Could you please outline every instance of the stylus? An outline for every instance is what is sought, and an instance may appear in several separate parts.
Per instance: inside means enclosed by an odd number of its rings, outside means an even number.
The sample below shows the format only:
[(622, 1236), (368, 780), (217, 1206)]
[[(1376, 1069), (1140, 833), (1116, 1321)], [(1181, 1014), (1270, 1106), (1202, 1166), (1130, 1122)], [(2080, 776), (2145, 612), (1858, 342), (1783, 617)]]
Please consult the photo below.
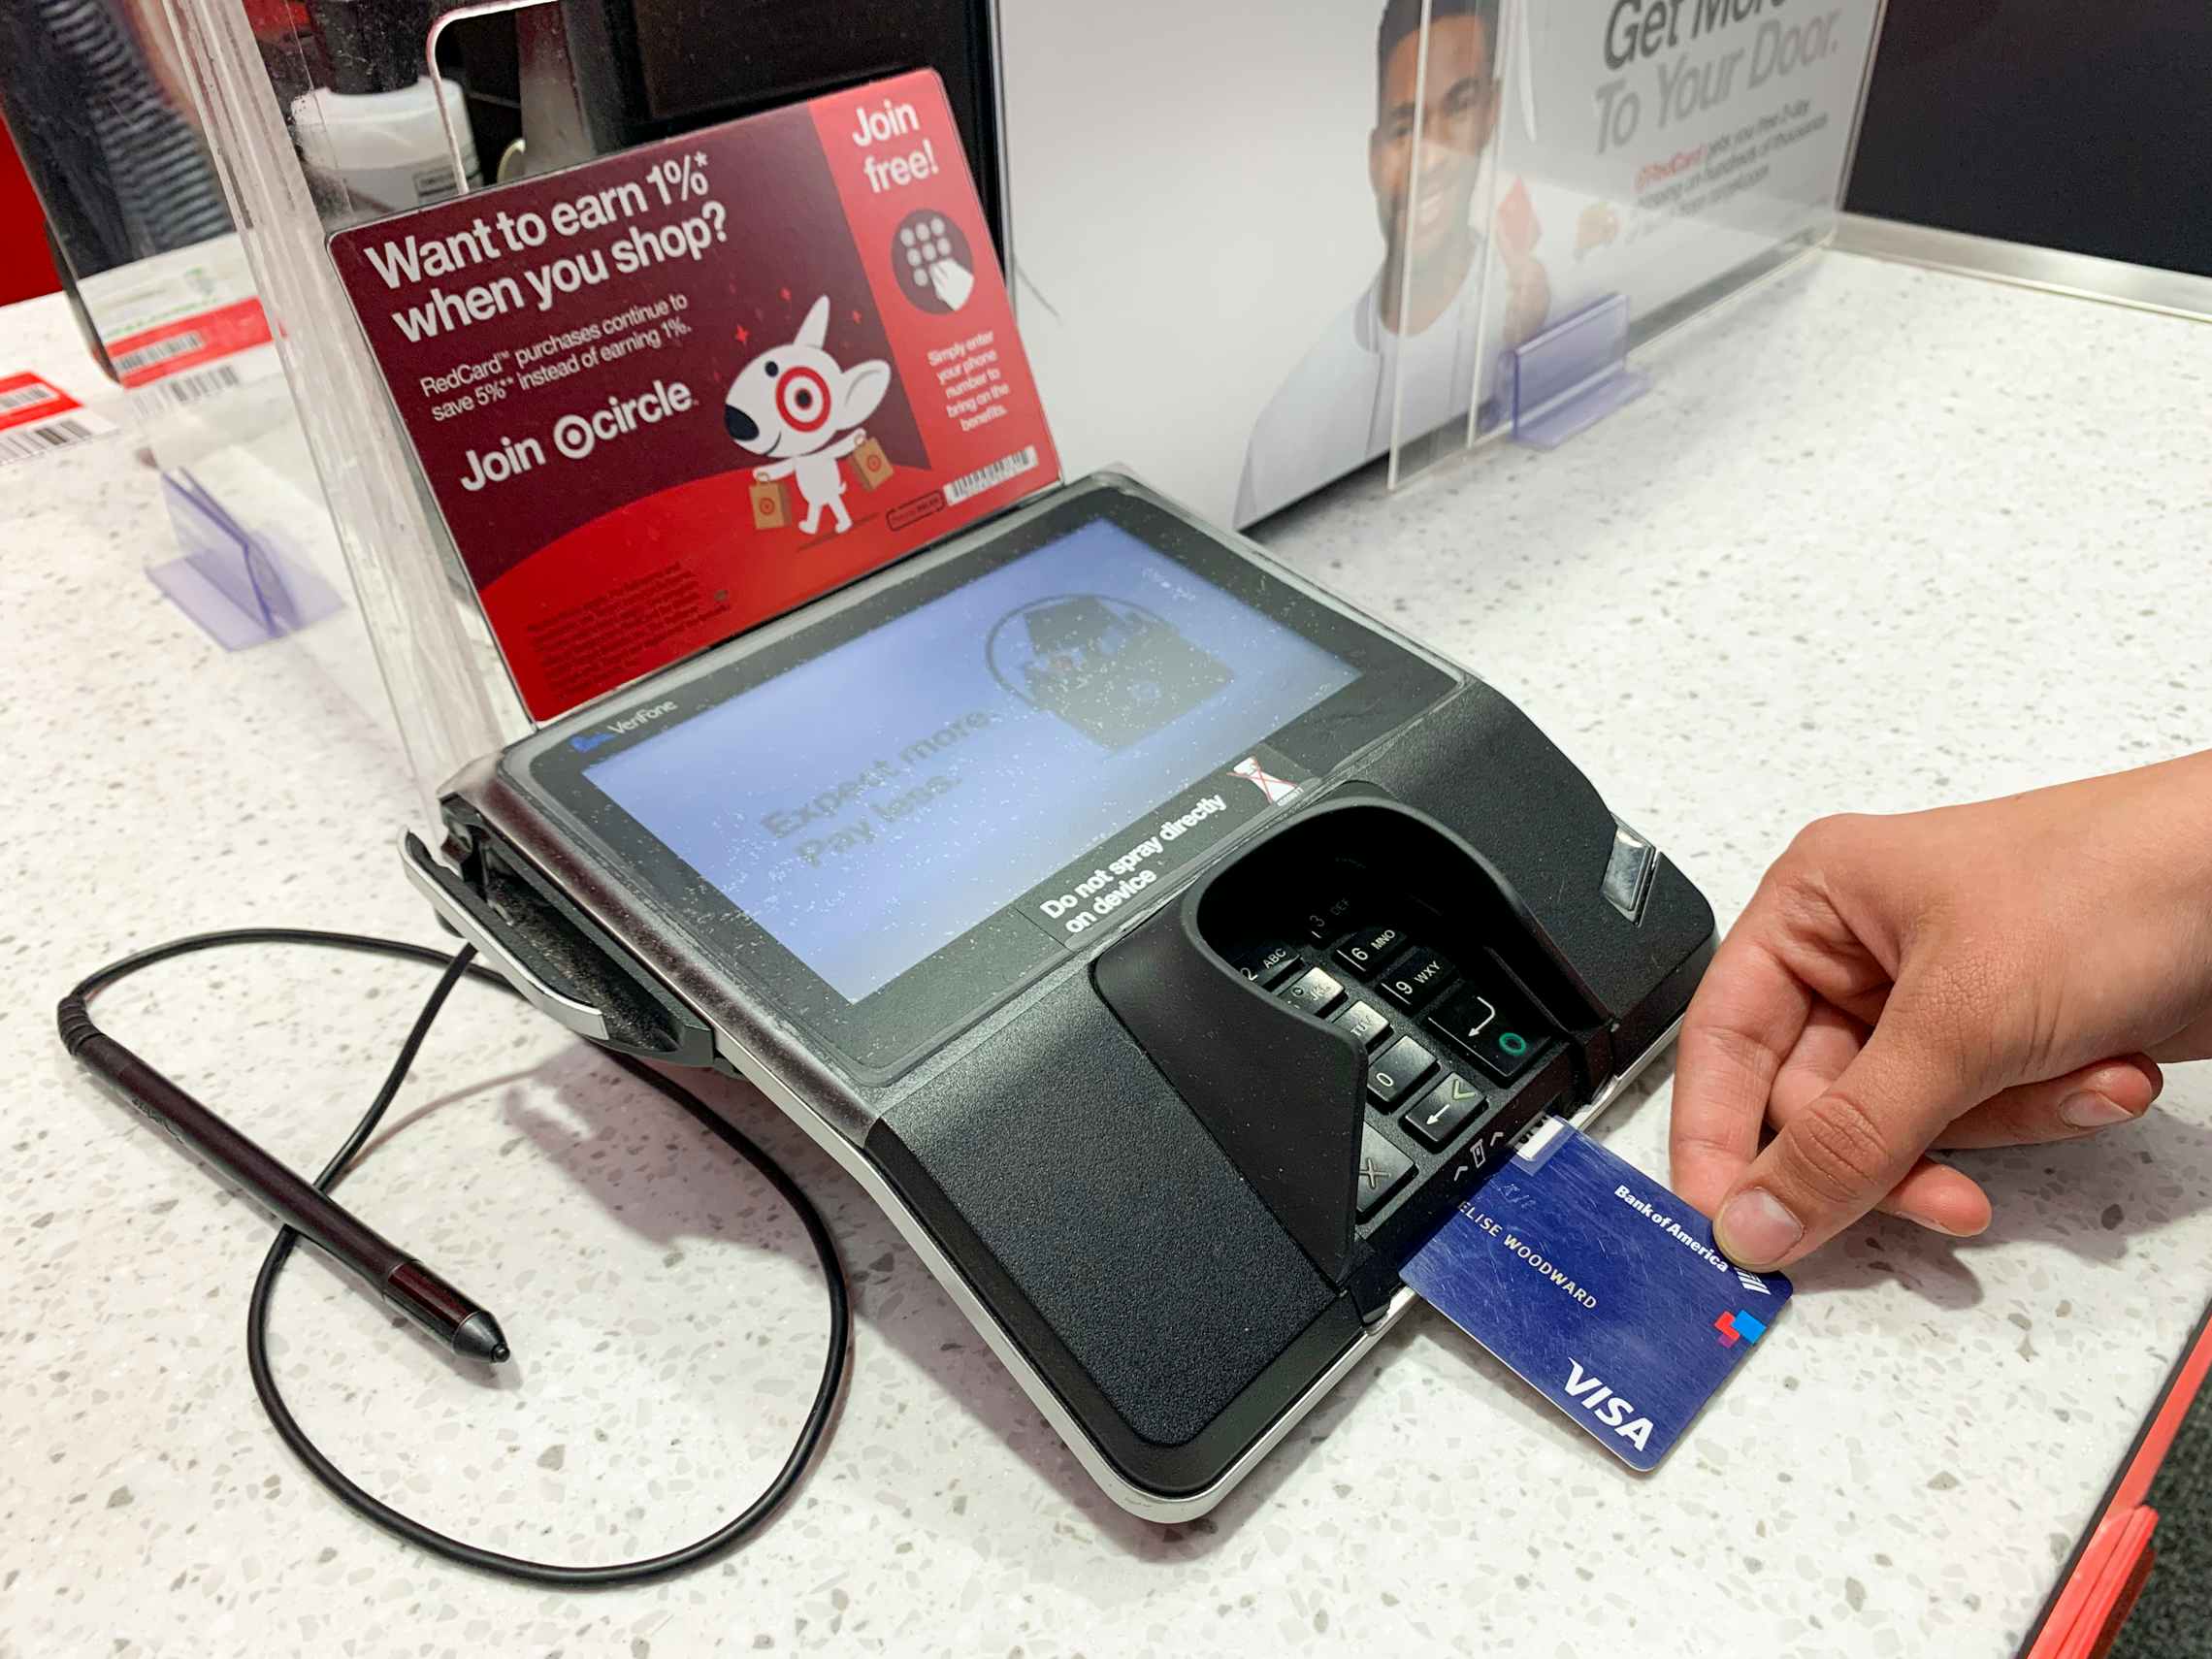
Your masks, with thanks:
[(71, 998), (62, 1010), (61, 1034), (72, 1055), (117, 1096), (275, 1216), (370, 1285), (389, 1306), (414, 1321), (458, 1355), (489, 1362), (506, 1361), (510, 1351), (495, 1318), (453, 1285), (388, 1241), (118, 1043), (92, 1027), (81, 998)]

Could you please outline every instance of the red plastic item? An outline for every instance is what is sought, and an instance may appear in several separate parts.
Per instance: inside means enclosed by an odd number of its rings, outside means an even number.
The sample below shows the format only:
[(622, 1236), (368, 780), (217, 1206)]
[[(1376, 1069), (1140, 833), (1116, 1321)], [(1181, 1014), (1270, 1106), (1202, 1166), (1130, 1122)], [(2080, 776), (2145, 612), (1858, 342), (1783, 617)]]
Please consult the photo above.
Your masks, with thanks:
[(2162, 1402), (2146, 1425), (2063, 1586), (2053, 1598), (2023, 1659), (2103, 1659), (2139, 1596), (2157, 1556), (2151, 1543), (2159, 1515), (2142, 1500), (2212, 1366), (2212, 1317), (2208, 1317), (2173, 1377)]
[(0, 304), (8, 304), (56, 291), (61, 285), (49, 253), (43, 211), (6, 129), (0, 126)]

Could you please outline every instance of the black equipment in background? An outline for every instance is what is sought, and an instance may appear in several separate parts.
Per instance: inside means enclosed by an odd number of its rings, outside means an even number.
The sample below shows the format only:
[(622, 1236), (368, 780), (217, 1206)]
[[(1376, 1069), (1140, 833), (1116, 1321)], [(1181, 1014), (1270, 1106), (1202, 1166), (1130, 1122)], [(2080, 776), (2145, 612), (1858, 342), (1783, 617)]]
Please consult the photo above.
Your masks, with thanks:
[(2021, 0), (1889, 0), (1845, 204), (1852, 212), (2212, 277), (2212, 11), (2199, 0), (2122, 0), (2118, 5), (2057, 7)]
[(986, 0), (844, 0), (799, 7), (769, 0), (560, 0), (578, 91), (595, 151), (602, 153), (904, 71), (933, 68), (942, 79), (994, 242), (1004, 251), (992, 10)]

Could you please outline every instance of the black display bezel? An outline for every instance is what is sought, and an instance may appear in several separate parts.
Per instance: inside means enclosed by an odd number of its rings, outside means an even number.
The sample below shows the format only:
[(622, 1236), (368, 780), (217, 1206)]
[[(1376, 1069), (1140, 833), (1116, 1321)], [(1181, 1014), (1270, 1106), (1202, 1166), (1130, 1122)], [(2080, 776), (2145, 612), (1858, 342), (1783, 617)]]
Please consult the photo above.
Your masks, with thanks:
[[(720, 703), (1100, 518), (1343, 661), (1357, 677), (1285, 727), (1254, 737), (1317, 777), (1420, 713), (1452, 689), (1454, 678), (1370, 626), (1284, 580), (1206, 527), (1107, 478), (1063, 490), (1011, 516), (957, 556), (877, 577), (877, 586), (817, 602), (828, 613), (761, 640), (741, 636), (633, 689), (617, 704), (570, 717), (515, 745), (501, 761), (509, 778), (588, 838), (622, 888), (650, 905), (718, 968), (838, 1057), (857, 1078), (880, 1083), (955, 1034), (1065, 957), (1066, 951), (1009, 903), (858, 1002), (847, 999), (588, 780), (587, 768), (693, 713)], [(677, 707), (624, 732), (614, 727), (668, 700)], [(599, 740), (581, 750), (571, 740), (588, 733)]]

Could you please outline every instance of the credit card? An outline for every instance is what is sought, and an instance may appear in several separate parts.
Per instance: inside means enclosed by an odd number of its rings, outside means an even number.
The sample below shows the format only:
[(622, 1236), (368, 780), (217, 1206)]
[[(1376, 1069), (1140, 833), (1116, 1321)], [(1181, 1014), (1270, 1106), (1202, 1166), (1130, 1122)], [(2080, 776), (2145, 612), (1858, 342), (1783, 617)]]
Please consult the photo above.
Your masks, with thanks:
[(1460, 1207), (1402, 1269), (1403, 1281), (1629, 1465), (1648, 1472), (1671, 1450), (1707, 1401), (1764, 1338), (1793, 1288), (1785, 1276), (1740, 1270), (1716, 1252), (1709, 1220), (1688, 1204), (1562, 1121), (1546, 1117), (1483, 1187)]

